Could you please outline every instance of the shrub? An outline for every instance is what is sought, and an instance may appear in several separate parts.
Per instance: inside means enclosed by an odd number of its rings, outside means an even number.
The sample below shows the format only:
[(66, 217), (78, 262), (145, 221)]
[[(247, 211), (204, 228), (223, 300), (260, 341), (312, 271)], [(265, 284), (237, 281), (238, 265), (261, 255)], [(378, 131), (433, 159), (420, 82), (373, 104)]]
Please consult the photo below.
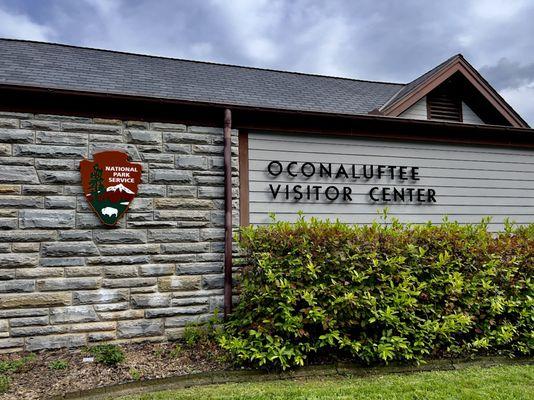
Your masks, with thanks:
[(90, 348), (89, 353), (93, 355), (96, 362), (104, 364), (109, 366), (113, 366), (118, 364), (122, 362), (125, 358), (124, 352), (119, 346), (107, 344), (108, 345), (98, 345)]
[(214, 315), (207, 322), (190, 323), (185, 326), (182, 339), (187, 347), (203, 346), (209, 346), (215, 342), (220, 335), (222, 331), (219, 325), (220, 321), (217, 309)]
[(129, 373), (131, 377), (134, 381), (138, 381), (141, 380), (142, 376), (142, 374), (141, 372), (134, 368), (130, 368), (129, 371)]
[(534, 346), (534, 226), (516, 227), (507, 224), (504, 232), (496, 234), (488, 233), (486, 220), (477, 225), (464, 226), (446, 221), (441, 225), (403, 225), (393, 220), (389, 226), (377, 223), (365, 226), (350, 226), (337, 222), (301, 219), (294, 224), (278, 222), (268, 226), (243, 228), (240, 243), (247, 257), (240, 285), (240, 301), (225, 326), (226, 330), (219, 343), (239, 364), (283, 368), (302, 365), (314, 357), (337, 357), (369, 364), (396, 361), (420, 361), (425, 358), (485, 354), (531, 355)]
[(62, 360), (54, 360), (49, 363), (49, 368), (53, 370), (63, 370), (68, 368), (68, 361)]
[(36, 360), (36, 354), (31, 353), (27, 355), (13, 360), (8, 360), (0, 361), (0, 374), (8, 372), (12, 373), (16, 373), (26, 369), (30, 367), (31, 363)]
[(0, 373), (0, 394), (4, 393), (8, 391), (10, 385), (10, 381), (8, 376), (2, 375)]

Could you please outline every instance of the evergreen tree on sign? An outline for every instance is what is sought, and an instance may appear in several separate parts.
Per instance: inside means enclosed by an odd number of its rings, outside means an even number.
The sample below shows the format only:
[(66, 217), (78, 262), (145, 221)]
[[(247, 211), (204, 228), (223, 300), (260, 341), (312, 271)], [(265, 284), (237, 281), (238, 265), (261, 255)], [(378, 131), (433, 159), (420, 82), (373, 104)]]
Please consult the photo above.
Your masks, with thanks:
[(104, 188), (102, 174), (103, 172), (101, 168), (100, 169), (97, 163), (93, 167), (93, 171), (91, 172), (89, 184), (90, 184), (91, 194), (94, 196), (98, 195), (99, 192), (101, 192), (105, 191), (105, 186)]

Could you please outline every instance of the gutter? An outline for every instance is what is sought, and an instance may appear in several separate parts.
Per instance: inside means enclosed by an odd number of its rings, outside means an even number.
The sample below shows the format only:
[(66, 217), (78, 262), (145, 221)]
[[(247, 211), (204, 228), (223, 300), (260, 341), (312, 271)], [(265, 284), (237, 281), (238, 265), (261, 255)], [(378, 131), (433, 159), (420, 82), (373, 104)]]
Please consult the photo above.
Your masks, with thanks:
[(225, 231), (224, 254), (224, 317), (226, 318), (232, 311), (232, 181), (231, 148), (231, 140), (232, 118), (231, 109), (224, 109), (224, 187), (225, 209)]

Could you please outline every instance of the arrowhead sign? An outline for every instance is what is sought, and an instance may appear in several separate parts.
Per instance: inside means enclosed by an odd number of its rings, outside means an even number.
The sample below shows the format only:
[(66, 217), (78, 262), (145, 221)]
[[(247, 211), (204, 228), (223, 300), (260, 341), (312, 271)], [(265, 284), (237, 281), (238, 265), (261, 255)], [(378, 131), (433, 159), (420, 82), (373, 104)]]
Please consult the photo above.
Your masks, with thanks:
[(104, 151), (93, 155), (94, 161), (90, 161), (84, 158), (80, 163), (81, 180), (85, 197), (91, 207), (98, 216), (102, 223), (112, 226), (116, 223), (128, 209), (138, 191), (138, 186), (141, 181), (141, 177), (142, 165), (128, 162), (128, 154), (118, 151)]

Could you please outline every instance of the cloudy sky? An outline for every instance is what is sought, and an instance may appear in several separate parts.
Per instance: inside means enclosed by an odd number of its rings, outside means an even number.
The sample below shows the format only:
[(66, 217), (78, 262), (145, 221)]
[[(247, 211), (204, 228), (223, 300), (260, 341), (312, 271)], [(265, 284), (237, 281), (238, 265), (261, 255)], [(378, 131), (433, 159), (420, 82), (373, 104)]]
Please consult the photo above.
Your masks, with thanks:
[(0, 0), (0, 37), (28, 39), (191, 59), (383, 81), (408, 82), (454, 54), (461, 53), (476, 67), (530, 124), (534, 126), (534, 1), (524, 0), (433, 1), (419, 0), (321, 0), (8, 0)]

